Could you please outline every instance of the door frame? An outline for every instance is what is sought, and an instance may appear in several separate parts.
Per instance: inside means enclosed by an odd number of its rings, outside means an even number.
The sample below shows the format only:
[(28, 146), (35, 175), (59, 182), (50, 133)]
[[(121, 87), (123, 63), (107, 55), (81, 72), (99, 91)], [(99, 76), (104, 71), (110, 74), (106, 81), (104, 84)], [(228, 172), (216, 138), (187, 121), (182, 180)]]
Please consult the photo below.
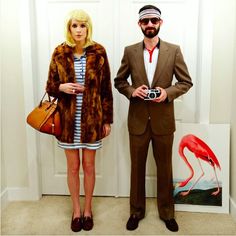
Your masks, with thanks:
[[(199, 2), (199, 24), (197, 54), (197, 64), (198, 62), (197, 72), (198, 84), (196, 84), (196, 117), (194, 122), (199, 123), (209, 123), (210, 111), (210, 97), (212, 73), (211, 69), (212, 59), (213, 31), (213, 0), (195, 0)], [(34, 7), (35, 1), (27, 0), (22, 0), (20, 12), (22, 64), (22, 71), (24, 90), (25, 118), (30, 111), (31, 111), (38, 101), (36, 101), (37, 95), (34, 78), (34, 72), (36, 68), (35, 64), (37, 56), (36, 53), (36, 47), (34, 43), (34, 36), (35, 16)], [(37, 133), (26, 124), (26, 136), (27, 148), (28, 176), (29, 186), (19, 191), (18, 198), (28, 200), (38, 200), (42, 197), (40, 170), (38, 151), (39, 149)], [(13, 192), (9, 196), (10, 200), (15, 200), (17, 198)]]
[[(34, 80), (34, 68), (35, 48), (33, 42), (33, 38), (34, 12), (34, 1), (26, 0), (21, 0), (20, 19), (20, 29), (21, 39), (22, 73), (24, 93), (25, 116), (26, 118), (29, 113), (35, 106), (37, 102), (35, 104), (35, 94), (36, 90)], [(40, 166), (38, 163), (39, 158), (38, 155), (38, 139), (36, 131), (34, 130), (25, 122), (26, 137), (26, 141), (27, 145), (26, 150), (28, 170), (28, 187), (16, 190), (17, 191), (10, 191), (9, 196), (9, 200), (39, 200), (42, 195), (40, 180)]]

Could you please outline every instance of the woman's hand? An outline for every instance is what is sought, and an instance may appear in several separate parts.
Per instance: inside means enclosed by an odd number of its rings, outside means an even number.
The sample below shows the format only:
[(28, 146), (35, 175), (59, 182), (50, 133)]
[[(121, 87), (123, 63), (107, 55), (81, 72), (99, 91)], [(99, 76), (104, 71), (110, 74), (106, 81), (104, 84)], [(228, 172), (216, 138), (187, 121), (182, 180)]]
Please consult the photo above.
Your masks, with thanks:
[(60, 84), (59, 89), (59, 91), (69, 94), (72, 94), (77, 95), (75, 94), (82, 93), (84, 91), (85, 87), (82, 85), (78, 83), (63, 83), (65, 84)]
[(105, 137), (109, 135), (111, 131), (111, 127), (110, 124), (105, 124), (103, 125), (103, 129), (104, 137)]

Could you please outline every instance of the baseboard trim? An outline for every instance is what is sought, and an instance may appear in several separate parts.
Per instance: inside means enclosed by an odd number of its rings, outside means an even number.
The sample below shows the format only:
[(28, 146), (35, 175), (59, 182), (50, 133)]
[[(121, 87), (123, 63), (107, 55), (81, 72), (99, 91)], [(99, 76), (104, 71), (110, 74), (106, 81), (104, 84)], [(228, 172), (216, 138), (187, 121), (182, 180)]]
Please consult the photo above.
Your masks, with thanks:
[(27, 187), (23, 187), (21, 188), (8, 188), (8, 200), (11, 201), (25, 201), (29, 200), (30, 201), (39, 200), (40, 198), (38, 195), (33, 192), (31, 188)]
[(8, 190), (5, 188), (1, 193), (1, 211), (5, 209), (9, 203), (8, 196)]
[(33, 193), (33, 191), (28, 187), (24, 187), (20, 188), (6, 188), (2, 191), (1, 196), (1, 211), (6, 208), (9, 203), (9, 202), (14, 201), (36, 201), (40, 199), (41, 197), (40, 195)]
[(236, 202), (234, 202), (234, 201), (230, 196), (230, 213), (236, 222)]

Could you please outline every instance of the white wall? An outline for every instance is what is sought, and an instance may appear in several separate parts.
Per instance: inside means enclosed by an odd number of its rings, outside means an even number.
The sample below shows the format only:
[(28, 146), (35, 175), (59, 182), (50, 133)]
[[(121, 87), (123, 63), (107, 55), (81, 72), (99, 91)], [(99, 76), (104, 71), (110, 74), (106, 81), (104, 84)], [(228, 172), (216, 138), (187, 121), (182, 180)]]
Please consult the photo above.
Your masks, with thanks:
[(235, 23), (235, 0), (229, 0), (225, 1), (221, 0), (216, 0), (213, 7), (214, 11), (213, 42), (212, 69), (211, 91), (209, 91), (211, 94), (211, 98), (210, 121), (212, 123), (230, 123), (231, 108), (230, 110), (232, 95), (231, 90), (232, 86), (234, 66), (233, 67), (234, 59), (235, 31), (236, 26)]
[[(21, 52), (19, 10), (21, 1), (15, 0), (1, 0), (1, 37), (1, 54), (1, 143), (1, 201), (7, 195), (7, 191), (16, 188), (24, 188), (29, 186), (28, 163), (26, 152), (27, 146), (25, 119), (25, 109), (23, 85), (22, 65)], [(236, 72), (235, 60), (236, 48), (236, 35), (235, 31), (236, 25), (235, 15), (236, 9), (236, 5), (235, 0), (217, 0), (212, 2), (213, 14), (213, 42), (212, 69), (211, 94), (210, 112), (209, 115), (211, 123), (231, 123), (231, 144), (236, 143), (236, 116), (233, 102), (236, 100), (235, 89), (236, 91), (236, 83), (233, 77)], [(236, 166), (236, 146), (231, 145), (231, 199), (235, 208), (236, 204), (236, 176), (235, 172)]]
[[(235, 174), (236, 166), (236, 120), (236, 111), (235, 107), (236, 95), (235, 90), (236, 92), (236, 82), (235, 78), (234, 79), (233, 82), (232, 87), (232, 91), (231, 110), (231, 152), (230, 169), (231, 177), (230, 182), (230, 186), (231, 206), (231, 212), (236, 220), (236, 172)], [(236, 73), (236, 43), (235, 41), (234, 60), (234, 76), (235, 77)], [(236, 30), (235, 32), (235, 39), (236, 37)], [(236, 8), (235, 6), (235, 10), (236, 12)]]
[(1, 83), (1, 159), (2, 163), (1, 167), (2, 173), (1, 190), (1, 196), (4, 198), (2, 194), (6, 194), (6, 188), (22, 188), (28, 186), (28, 172), (26, 158), (26, 143), (25, 128), (24, 105), (24, 95), (21, 62), (21, 43), (20, 38), (19, 15), (19, 11), (20, 1), (15, 0), (1, 1), (1, 78), (2, 76)]
[[(0, 146), (1, 164), (1, 177), (0, 175), (1, 181), (1, 193), (5, 191), (6, 187), (6, 180), (5, 175), (6, 177), (5, 169), (5, 165), (3, 156), (2, 143), (2, 116), (0, 116), (0, 135), (1, 133), (0, 140)], [(2, 95), (2, 82), (3, 75), (2, 64), (3, 60), (2, 47), (0, 47), (0, 90)], [(3, 29), (2, 31), (3, 26), (2, 9), (2, 1), (0, 1), (0, 35), (3, 35)], [(2, 96), (0, 98), (0, 103), (1, 105), (0, 110), (0, 114), (2, 114)], [(2, 199), (2, 196), (1, 197)]]
[[(236, 117), (236, 111), (235, 107), (236, 95), (236, 82), (235, 78), (236, 72), (236, 15), (234, 19), (235, 24), (234, 31), (234, 47), (233, 54), (234, 52), (233, 69), (234, 67), (232, 78), (233, 76), (233, 81), (231, 91), (232, 91), (231, 108), (231, 159), (230, 163), (231, 181), (230, 187), (231, 191), (230, 190), (231, 202), (232, 206), (231, 207), (231, 212), (235, 219), (236, 219), (236, 172), (235, 174), (236, 166)], [(231, 8), (235, 10), (233, 11), (236, 12), (236, 2), (234, 6), (234, 7)]]
[(210, 123), (231, 123), (231, 143), (230, 166), (230, 185), (231, 207), (231, 211), (236, 219), (236, 175), (235, 171), (236, 167), (236, 113), (235, 105), (236, 97), (236, 80), (235, 82), (236, 67), (236, 0), (230, 0), (224, 1), (222, 0), (216, 0), (214, 6), (214, 17), (213, 40), (212, 70), (211, 95)]

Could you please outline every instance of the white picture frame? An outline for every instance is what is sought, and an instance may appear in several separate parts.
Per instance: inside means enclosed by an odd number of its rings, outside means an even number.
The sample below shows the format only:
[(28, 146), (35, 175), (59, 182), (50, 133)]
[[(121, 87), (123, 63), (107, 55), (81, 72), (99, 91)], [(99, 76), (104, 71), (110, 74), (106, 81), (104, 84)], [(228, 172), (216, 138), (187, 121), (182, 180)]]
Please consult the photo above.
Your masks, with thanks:
[[(229, 161), (230, 139), (230, 124), (205, 124), (177, 123), (175, 137), (173, 147), (173, 175), (174, 189), (175, 209), (178, 211), (204, 212), (217, 213), (229, 213)], [(197, 158), (194, 152), (189, 150), (188, 147), (194, 138), (190, 136), (185, 137), (184, 144), (180, 145), (182, 138), (187, 135), (194, 135), (203, 141), (212, 151), (217, 159), (221, 169), (218, 168), (216, 164), (208, 164), (212, 162), (212, 160), (210, 156), (208, 157), (211, 161), (207, 161), (199, 157)], [(192, 186), (194, 182), (198, 182), (196, 184), (189, 192), (186, 196), (182, 196), (183, 192), (188, 190)], [(183, 147), (183, 152), (187, 160), (184, 161), (179, 151), (180, 146)], [(217, 190), (217, 179), (218, 179), (220, 190), (216, 195), (211, 194)], [(187, 185), (180, 187), (178, 183), (182, 183), (186, 181)], [(196, 143), (191, 145), (193, 150), (201, 147), (196, 147)], [(189, 182), (187, 180), (191, 176), (191, 172), (195, 172)], [(204, 176), (200, 177), (203, 170)], [(215, 166), (215, 174), (213, 166)], [(199, 162), (200, 162), (202, 167), (200, 167)], [(188, 161), (189, 165), (186, 165)], [(190, 170), (192, 166), (192, 171)]]

